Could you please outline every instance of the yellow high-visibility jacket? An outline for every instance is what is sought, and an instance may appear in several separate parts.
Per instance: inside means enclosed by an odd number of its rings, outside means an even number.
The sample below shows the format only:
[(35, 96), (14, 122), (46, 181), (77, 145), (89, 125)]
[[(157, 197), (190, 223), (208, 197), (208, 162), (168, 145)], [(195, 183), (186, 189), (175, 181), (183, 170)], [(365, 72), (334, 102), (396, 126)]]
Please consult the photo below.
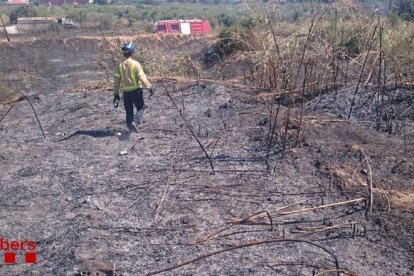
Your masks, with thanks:
[(123, 92), (127, 92), (142, 88), (146, 88), (148, 89), (153, 88), (151, 84), (148, 80), (139, 62), (135, 60), (130, 57), (126, 59), (118, 65), (116, 70), (114, 74), (114, 93), (118, 95), (121, 86)]

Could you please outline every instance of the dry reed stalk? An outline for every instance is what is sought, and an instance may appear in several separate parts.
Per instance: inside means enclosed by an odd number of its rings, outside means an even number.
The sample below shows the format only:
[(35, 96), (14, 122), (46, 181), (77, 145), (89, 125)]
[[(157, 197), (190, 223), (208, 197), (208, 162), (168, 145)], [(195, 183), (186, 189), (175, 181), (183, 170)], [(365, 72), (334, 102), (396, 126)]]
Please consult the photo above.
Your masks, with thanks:
[(365, 153), (361, 147), (360, 149), (359, 149), (364, 158), (364, 162), (367, 164), (368, 170), (368, 178), (369, 196), (369, 210), (372, 214), (373, 204), (373, 180), (371, 167), (368, 159)]
[(28, 96), (26, 95), (25, 94), (25, 99), (28, 101), (31, 108), (34, 114), (37, 121), (39, 127), (42, 133), (44, 139), (45, 137), (46, 139), (45, 133), (44, 133), (42, 125), (38, 117), (36, 110), (35, 110), (33, 105)]
[(10, 38), (9, 38), (7, 30), (5, 25), (3, 21), (3, 19), (0, 13), (0, 18), (4, 31), (8, 42), (10, 42)]
[(153, 187), (149, 187), (140, 197), (129, 206), (128, 206), (127, 210), (134, 206), (135, 205), (149, 192)]
[(379, 25), (376, 25), (372, 33), (371, 39), (369, 43), (368, 49), (366, 55), (366, 56), (361, 69), (360, 74), (356, 87), (352, 100), (348, 115), (348, 120), (350, 120), (352, 114), (353, 108), (355, 104), (356, 97), (358, 93), (360, 84), (361, 84), (362, 79), (364, 70), (367, 62), (374, 39), (378, 26)]
[(305, 97), (306, 87), (307, 73), (307, 69), (308, 65), (306, 63), (305, 65), (303, 82), (303, 86), (302, 89), (303, 89), (301, 97), (301, 107), (299, 121), (297, 128), (297, 133), (296, 142), (296, 146), (299, 142), (299, 139), (300, 133), (302, 129), (303, 118), (304, 114), (304, 107)]
[(315, 207), (301, 209), (287, 212), (278, 213), (278, 216), (282, 216), (287, 215), (294, 214), (311, 211), (325, 208), (332, 207), (349, 204), (350, 203), (354, 203), (364, 201), (367, 199), (365, 198), (360, 198), (356, 199), (350, 200), (340, 202), (323, 205), (322, 205)]
[(315, 20), (318, 14), (319, 13), (315, 13), (315, 14), (312, 18), (311, 24), (309, 28), (307, 38), (301, 55), (299, 64), (298, 69), (296, 75), (295, 81), (295, 85), (294, 86), (296, 87), (297, 80), (299, 79), (299, 76), (305, 57), (308, 47), (311, 37), (312, 39), (313, 34), (313, 30), (316, 24), (317, 25), (319, 23), (322, 18), (324, 14), (322, 13), (315, 25)]
[[(253, 218), (262, 216), (263, 215), (266, 213), (268, 213), (268, 211), (263, 211), (259, 212), (249, 216), (242, 219), (233, 219), (232, 223), (239, 224), (248, 221)], [(295, 206), (304, 202), (308, 201), (310, 199), (305, 199), (300, 201), (281, 207), (271, 211), (276, 213), (282, 210)]]
[(170, 165), (170, 167), (168, 173), (167, 179), (164, 191), (160, 200), (158, 204), (157, 205), (155, 212), (155, 217), (157, 220), (159, 212), (160, 208), (166, 197), (170, 186), (171, 178), (172, 175), (174, 170), (175, 161), (174, 159), (175, 159), (178, 146), (177, 144), (174, 149), (173, 155), (173, 161)]
[(384, 83), (382, 83), (382, 68), (384, 71), (384, 77), (386, 73), (385, 64), (383, 66), (383, 63), (385, 63), (384, 57), (383, 44), (383, 30), (384, 26), (383, 25), (380, 21), (380, 15), (378, 18), (378, 24), (380, 24), (379, 43), (380, 43), (379, 48), (380, 46), (379, 53), (380, 53), (379, 60), (379, 66), (377, 80), (378, 84), (377, 93), (377, 128), (378, 132), (380, 130), (380, 126), (382, 115), (382, 110), (384, 103), (384, 96), (385, 84), (386, 80), (384, 78)]
[(333, 73), (332, 80), (334, 84), (334, 89), (336, 89), (337, 77), (337, 73), (339, 69), (339, 67), (336, 63), (337, 52), (338, 50), (337, 45), (336, 47), (337, 41), (337, 31), (338, 15), (338, 11), (335, 7), (334, 29), (334, 31), (333, 38), (331, 42), (332, 52), (332, 62), (331, 60), (333, 71), (332, 69)]
[(108, 52), (109, 51), (113, 64), (116, 65), (118, 62), (117, 56), (113, 51), (111, 45), (105, 35), (102, 29), (102, 27), (103, 26), (99, 25), (99, 30), (104, 42), (107, 47)]
[(194, 244), (198, 244), (203, 243), (216, 237), (221, 233), (227, 230), (228, 230), (237, 224), (240, 224), (246, 222), (252, 222), (253, 218), (260, 216), (263, 214), (264, 214), (268, 217), (271, 224), (271, 228), (270, 231), (273, 231), (273, 221), (268, 211), (261, 211), (247, 217), (236, 222), (232, 222), (232, 224), (228, 226), (213, 232), (205, 237), (196, 240)]
[(263, 2), (263, 7), (267, 17), (268, 23), (270, 27), (273, 39), (274, 44), (276, 48), (277, 54), (277, 56), (282, 67), (284, 66), (283, 60), (281, 56), (280, 48), (277, 42), (276, 35), (272, 24), (270, 18), (269, 14), (266, 8), (266, 4), (264, 3)]
[(347, 270), (341, 269), (328, 269), (330, 270), (326, 270), (316, 274), (314, 274), (314, 276), (318, 276), (329, 273), (329, 274), (333, 272), (337, 272), (340, 276), (341, 273), (347, 275), (353, 276), (357, 276), (359, 274), (356, 274)]
[[(330, 230), (344, 228), (352, 228), (353, 232), (352, 235), (354, 238), (356, 229), (355, 230), (355, 225), (360, 223), (350, 222), (352, 223), (348, 223), (339, 225), (335, 225), (319, 229), (314, 230), (310, 230), (310, 232), (300, 236), (300, 238), (323, 232)], [(364, 234), (366, 231), (365, 224), (364, 226), (363, 224), (364, 230)]]
[[(271, 223), (271, 232), (273, 229), (273, 221), (268, 211), (261, 211), (254, 214), (253, 214), (241, 219), (237, 218), (232, 218), (230, 219), (232, 224), (231, 225), (224, 228), (218, 230), (210, 234), (203, 238), (196, 241), (196, 243), (201, 243), (211, 239), (215, 237), (219, 234), (233, 227), (234, 225), (239, 224), (246, 222), (250, 222), (255, 223), (254, 218), (268, 217)], [(274, 212), (280, 211), (294, 206), (304, 202), (308, 200), (309, 199), (307, 199), (297, 202), (275, 209)]]
[(380, 56), (381, 54), (382, 53), (378, 52), (375, 57), (374, 57), (372, 61), (371, 68), (369, 71), (368, 75), (365, 81), (362, 86), (366, 88), (367, 88), (369, 83), (373, 77), (374, 71), (376, 68), (377, 59), (378, 60), (380, 60)]

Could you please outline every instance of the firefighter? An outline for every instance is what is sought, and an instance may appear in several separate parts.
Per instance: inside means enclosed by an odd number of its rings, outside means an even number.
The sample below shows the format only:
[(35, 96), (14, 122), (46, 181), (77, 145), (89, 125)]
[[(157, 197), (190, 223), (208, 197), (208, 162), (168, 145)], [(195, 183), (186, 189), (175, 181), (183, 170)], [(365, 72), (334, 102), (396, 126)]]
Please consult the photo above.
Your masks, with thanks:
[[(151, 85), (146, 76), (140, 63), (133, 59), (132, 56), (135, 51), (135, 46), (133, 42), (125, 42), (122, 46), (121, 50), (125, 60), (117, 66), (114, 76), (114, 106), (117, 107), (120, 100), (120, 88), (122, 89), (126, 116), (126, 124), (130, 132), (138, 132), (138, 125), (143, 121), (144, 109), (144, 105), (143, 88), (149, 89), (150, 97), (152, 96), (154, 92)], [(134, 117), (134, 105), (138, 109)]]

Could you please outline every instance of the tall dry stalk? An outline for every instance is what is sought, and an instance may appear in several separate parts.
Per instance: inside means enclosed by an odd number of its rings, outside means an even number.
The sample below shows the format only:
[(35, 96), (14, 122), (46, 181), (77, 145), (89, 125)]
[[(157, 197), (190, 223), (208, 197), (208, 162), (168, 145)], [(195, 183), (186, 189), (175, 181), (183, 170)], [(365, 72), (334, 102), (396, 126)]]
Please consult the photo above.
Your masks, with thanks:
[(375, 35), (378, 28), (378, 25), (376, 25), (372, 33), (371, 39), (369, 42), (368, 50), (367, 51), (364, 62), (363, 62), (362, 66), (356, 86), (352, 100), (350, 108), (348, 114), (348, 120), (350, 120), (355, 103), (356, 97), (359, 91), (359, 89), (362, 79), (363, 75), (369, 56), (374, 40)]
[(3, 19), (0, 13), (0, 18), (4, 31), (8, 42), (10, 42), (10, 39), (5, 25), (3, 21)]

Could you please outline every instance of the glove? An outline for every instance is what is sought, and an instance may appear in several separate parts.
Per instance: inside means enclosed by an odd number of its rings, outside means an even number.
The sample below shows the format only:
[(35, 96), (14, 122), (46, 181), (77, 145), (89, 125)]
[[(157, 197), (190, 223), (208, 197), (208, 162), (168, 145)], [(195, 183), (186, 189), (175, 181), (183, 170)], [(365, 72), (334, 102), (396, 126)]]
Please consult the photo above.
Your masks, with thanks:
[(154, 95), (154, 91), (153, 88), (150, 88), (149, 90), (150, 96), (149, 94), (149, 99)]
[(114, 92), (114, 96), (113, 103), (115, 108), (117, 108), (119, 104), (120, 99), (120, 95), (119, 94), (115, 94)]

